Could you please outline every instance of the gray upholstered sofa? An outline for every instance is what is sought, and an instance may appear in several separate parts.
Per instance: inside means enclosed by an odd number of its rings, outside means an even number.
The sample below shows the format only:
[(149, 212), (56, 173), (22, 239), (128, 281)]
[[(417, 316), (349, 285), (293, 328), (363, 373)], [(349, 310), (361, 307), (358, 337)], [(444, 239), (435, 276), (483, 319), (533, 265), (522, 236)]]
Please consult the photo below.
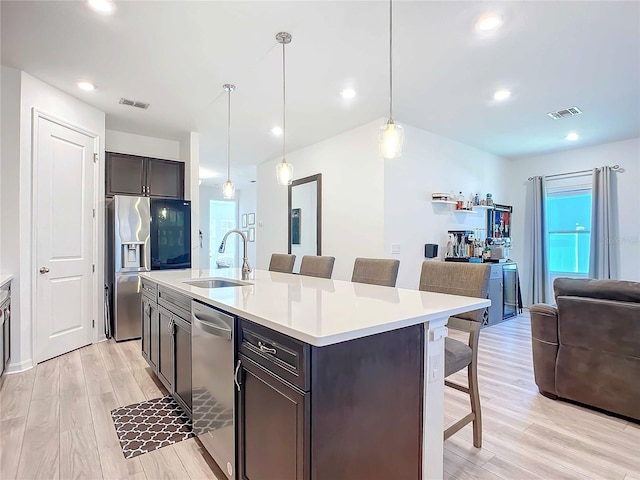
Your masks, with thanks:
[(541, 393), (552, 398), (564, 398), (638, 420), (640, 420), (640, 282), (559, 278), (554, 281), (554, 291), (557, 307), (542, 304), (534, 305), (530, 310), (535, 381)]

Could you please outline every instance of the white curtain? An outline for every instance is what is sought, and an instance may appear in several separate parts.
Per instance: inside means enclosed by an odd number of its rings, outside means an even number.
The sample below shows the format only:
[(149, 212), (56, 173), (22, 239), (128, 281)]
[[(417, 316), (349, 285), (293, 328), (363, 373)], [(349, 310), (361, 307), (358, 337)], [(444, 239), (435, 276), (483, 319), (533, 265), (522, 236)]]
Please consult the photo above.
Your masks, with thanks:
[(528, 262), (528, 270), (531, 274), (529, 281), (528, 296), (530, 305), (547, 302), (548, 296), (548, 282), (547, 241), (545, 203), (546, 194), (545, 177), (534, 177), (530, 183), (528, 198), (529, 222), (530, 234), (528, 240), (529, 245), (527, 251), (531, 253), (527, 256)]
[(596, 279), (613, 279), (617, 278), (615, 250), (611, 247), (616, 238), (614, 215), (614, 200), (611, 167), (605, 166), (593, 170), (592, 199), (592, 214), (591, 237), (589, 267), (589, 277)]

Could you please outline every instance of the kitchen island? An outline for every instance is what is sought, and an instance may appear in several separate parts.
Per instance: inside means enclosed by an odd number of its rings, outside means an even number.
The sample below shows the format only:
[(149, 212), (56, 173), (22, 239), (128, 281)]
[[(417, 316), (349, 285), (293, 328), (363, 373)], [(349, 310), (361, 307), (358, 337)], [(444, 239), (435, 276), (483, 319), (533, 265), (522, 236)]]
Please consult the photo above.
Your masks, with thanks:
[[(237, 469), (232, 462), (219, 466), (232, 478), (255, 480), (439, 479), (443, 473), (444, 340), (447, 334), (446, 324), (449, 316), (489, 306), (489, 300), (385, 287), (257, 270), (253, 272), (250, 279), (242, 281), (240, 269), (161, 271), (140, 274), (151, 292), (156, 287), (161, 308), (163, 290), (195, 301), (194, 305), (210, 306), (232, 319), (234, 361), (226, 366), (229, 382), (237, 381), (238, 391), (234, 401), (237, 436), (235, 442)], [(193, 285), (194, 281), (212, 278), (226, 279), (242, 285), (208, 289)], [(192, 313), (192, 319), (200, 324), (197, 315)], [(197, 350), (194, 342), (194, 363)]]

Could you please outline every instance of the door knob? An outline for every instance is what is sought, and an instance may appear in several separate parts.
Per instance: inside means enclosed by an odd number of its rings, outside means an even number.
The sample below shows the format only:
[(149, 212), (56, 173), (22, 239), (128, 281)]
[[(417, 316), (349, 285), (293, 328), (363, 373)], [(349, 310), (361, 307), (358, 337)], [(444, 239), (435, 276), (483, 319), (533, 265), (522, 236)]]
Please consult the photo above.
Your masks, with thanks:
[(41, 267), (39, 271), (42, 275), (43, 274), (49, 273), (50, 269), (46, 267)]

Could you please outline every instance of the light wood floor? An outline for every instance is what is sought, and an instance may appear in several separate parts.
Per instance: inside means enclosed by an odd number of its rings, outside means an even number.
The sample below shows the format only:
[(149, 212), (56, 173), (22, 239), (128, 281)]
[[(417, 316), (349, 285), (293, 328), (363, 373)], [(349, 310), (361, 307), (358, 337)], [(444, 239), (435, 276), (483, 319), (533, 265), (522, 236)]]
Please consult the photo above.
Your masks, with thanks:
[(216, 479), (208, 455), (202, 453), (197, 442), (191, 439), (130, 459), (124, 459), (110, 414), (114, 408), (166, 395), (166, 390), (154, 381), (154, 377), (140, 353), (140, 341), (117, 343), (110, 341), (86, 347), (45, 362), (26, 372), (7, 376), (0, 392), (0, 479), (121, 479), (149, 480), (162, 479)]
[[(548, 399), (538, 393), (533, 374), (529, 318), (527, 314), (481, 331), (479, 355), (479, 385), (483, 423), (483, 445), (481, 449), (473, 448), (471, 424), (467, 426), (445, 442), (444, 468), (445, 478), (466, 480), (471, 479), (547, 479), (551, 480), (574, 479), (640, 480), (640, 425), (566, 402)], [(445, 425), (463, 417), (469, 410), (468, 395), (450, 388), (445, 388)], [(466, 372), (459, 372), (450, 378), (460, 383), (466, 383)], [(466, 334), (450, 330), (450, 336), (461, 340), (466, 339)]]
[[(140, 342), (115, 343), (110, 341), (83, 348), (44, 363), (27, 372), (7, 376), (0, 392), (0, 479), (70, 479), (90, 478), (151, 480), (160, 479), (216, 479), (208, 457), (193, 439), (127, 460), (122, 455), (110, 414), (113, 408), (161, 396), (167, 393), (155, 381), (139, 352)], [(521, 317), (483, 330), (481, 334), (479, 361), (480, 389), (484, 422), (483, 449), (472, 447), (471, 427), (467, 426), (445, 442), (445, 479), (573, 479), (640, 480), (640, 426), (626, 421), (568, 403), (550, 400), (538, 394), (533, 379), (528, 316)], [(446, 388), (446, 424), (465, 415), (468, 407), (468, 398), (460, 392)], [(464, 338), (464, 334), (450, 332), (454, 338)], [(357, 480), (405, 480), (401, 479), (352, 479)]]

